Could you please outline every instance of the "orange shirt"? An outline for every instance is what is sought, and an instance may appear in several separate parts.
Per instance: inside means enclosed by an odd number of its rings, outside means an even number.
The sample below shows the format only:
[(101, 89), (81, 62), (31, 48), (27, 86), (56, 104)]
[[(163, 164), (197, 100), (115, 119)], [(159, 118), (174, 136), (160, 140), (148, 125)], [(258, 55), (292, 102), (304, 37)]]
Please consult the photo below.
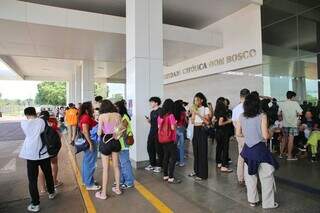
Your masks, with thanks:
[(78, 110), (74, 108), (72, 108), (68, 109), (65, 113), (65, 120), (68, 126), (69, 125), (77, 125), (78, 121)]

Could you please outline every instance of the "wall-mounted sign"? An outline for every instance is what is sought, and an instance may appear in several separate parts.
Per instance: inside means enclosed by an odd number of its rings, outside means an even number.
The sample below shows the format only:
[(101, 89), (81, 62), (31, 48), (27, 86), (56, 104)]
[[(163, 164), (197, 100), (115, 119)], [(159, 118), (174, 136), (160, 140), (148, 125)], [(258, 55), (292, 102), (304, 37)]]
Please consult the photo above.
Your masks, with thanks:
[[(184, 80), (205, 75), (212, 74), (214, 74), (212, 72), (208, 72), (208, 71), (212, 71), (212, 69), (217, 69), (221, 67), (225, 68), (224, 69), (220, 69), (220, 71), (224, 71), (229, 68), (231, 70), (235, 68), (240, 68), (237, 66), (233, 66), (237, 63), (243, 62), (256, 57), (257, 55), (257, 50), (255, 49), (250, 49), (248, 50), (247, 50), (236, 53), (229, 55), (208, 60), (204, 60), (204, 61), (196, 64), (192, 64), (191, 66), (184, 67), (167, 72), (164, 75), (164, 79), (165, 83), (172, 83), (177, 81)], [(252, 63), (247, 65), (252, 66)], [(216, 73), (218, 72), (213, 72)]]

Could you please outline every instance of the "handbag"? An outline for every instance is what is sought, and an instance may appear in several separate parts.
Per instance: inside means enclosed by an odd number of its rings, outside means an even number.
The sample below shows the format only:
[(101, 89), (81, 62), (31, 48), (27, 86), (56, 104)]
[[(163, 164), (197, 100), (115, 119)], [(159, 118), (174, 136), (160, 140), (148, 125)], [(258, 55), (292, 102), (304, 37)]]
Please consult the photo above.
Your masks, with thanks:
[(128, 146), (132, 146), (134, 143), (134, 137), (132, 133), (133, 132), (129, 132), (125, 138), (124, 136), (125, 142)]
[(77, 132), (75, 140), (75, 154), (77, 154), (83, 151), (87, 151), (85, 150), (89, 149), (90, 145), (89, 144), (86, 140), (84, 136), (79, 127), (77, 127)]

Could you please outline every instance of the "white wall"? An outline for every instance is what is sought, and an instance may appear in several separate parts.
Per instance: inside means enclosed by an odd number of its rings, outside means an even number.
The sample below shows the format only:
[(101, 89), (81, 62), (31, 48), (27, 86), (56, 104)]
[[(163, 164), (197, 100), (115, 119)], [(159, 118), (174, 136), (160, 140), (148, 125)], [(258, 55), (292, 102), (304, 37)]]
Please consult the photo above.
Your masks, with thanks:
[(197, 92), (201, 92), (205, 94), (209, 102), (212, 102), (215, 106), (216, 99), (221, 96), (225, 97), (229, 99), (231, 103), (231, 107), (235, 106), (239, 101), (239, 93), (242, 88), (247, 88), (252, 91), (257, 91), (262, 94), (263, 92), (263, 87), (262, 66), (257, 66), (243, 69), (230, 72), (222, 73), (217, 74), (194, 79), (165, 85), (164, 90), (165, 98), (182, 99), (190, 103), (192, 102), (194, 96)]
[[(262, 64), (262, 51), (261, 28), (261, 24), (260, 5), (251, 4), (246, 7), (227, 17), (203, 29), (203, 31), (210, 31), (222, 33), (223, 37), (223, 48), (219, 49), (183, 62), (169, 67), (165, 67), (164, 71), (165, 79), (165, 84), (172, 83), (185, 80), (223, 72)], [(231, 56), (251, 50), (255, 50), (253, 56), (240, 59), (234, 61), (226, 60)], [(202, 63), (206, 63), (207, 68), (195, 71), (195, 69), (191, 72), (185, 72), (186, 68), (201, 64)], [(210, 67), (210, 62), (214, 61), (219, 59), (223, 62), (218, 65), (212, 63)], [(247, 56), (248, 52), (246, 52)]]

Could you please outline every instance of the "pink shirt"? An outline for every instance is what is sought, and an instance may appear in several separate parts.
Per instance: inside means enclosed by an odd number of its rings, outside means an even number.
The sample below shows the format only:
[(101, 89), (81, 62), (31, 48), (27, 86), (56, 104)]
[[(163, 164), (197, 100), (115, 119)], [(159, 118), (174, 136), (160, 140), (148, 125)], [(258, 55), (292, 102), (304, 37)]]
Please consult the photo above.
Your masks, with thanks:
[[(162, 119), (159, 115), (157, 119), (158, 126), (159, 130), (161, 126), (165, 119), (168, 119), (169, 124), (170, 128), (172, 125), (176, 125), (177, 122), (173, 114), (168, 114), (170, 115), (165, 115)], [(174, 134), (171, 134), (171, 141), (174, 141), (172, 142), (176, 141), (176, 129), (174, 130), (170, 130), (173, 131)]]

